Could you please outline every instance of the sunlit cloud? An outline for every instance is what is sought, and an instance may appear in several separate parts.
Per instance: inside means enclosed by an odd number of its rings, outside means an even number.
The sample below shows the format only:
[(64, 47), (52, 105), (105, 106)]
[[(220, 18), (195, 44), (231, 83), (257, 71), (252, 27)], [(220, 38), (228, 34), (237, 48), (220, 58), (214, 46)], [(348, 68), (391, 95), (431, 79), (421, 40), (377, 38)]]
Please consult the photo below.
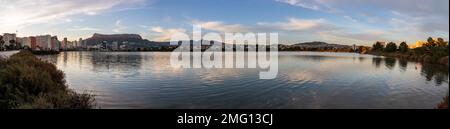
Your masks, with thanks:
[(311, 19), (313, 20), (307, 19), (289, 18), (288, 20), (283, 22), (269, 23), (263, 23), (265, 22), (256, 23), (260, 26), (264, 26), (278, 29), (282, 30), (295, 31), (304, 31), (325, 30), (336, 29), (336, 27), (334, 25), (327, 23), (325, 19)]
[(196, 20), (192, 22), (194, 24), (203, 26), (202, 27), (202, 29), (214, 31), (223, 32), (242, 32), (249, 31), (249, 29), (239, 24), (226, 24), (220, 21), (209, 21), (205, 22)]
[(75, 26), (72, 28), (66, 30), (71, 31), (100, 31), (101, 29), (90, 27), (76, 26)]
[[(344, 19), (345, 18), (350, 21), (354, 21), (356, 20), (350, 16), (353, 15), (359, 15), (363, 16), (367, 21), (372, 22), (368, 26), (374, 25), (378, 25), (383, 24), (383, 21), (387, 21), (392, 20), (392, 18), (398, 19), (402, 19), (413, 24), (407, 24), (402, 27), (414, 28), (408, 25), (414, 25), (415, 28), (419, 28), (419, 31), (424, 32), (448, 31), (449, 25), (449, 10), (448, 6), (449, 2), (448, 0), (382, 0), (371, 0), (367, 1), (355, 0), (275, 0), (275, 1), (288, 4), (293, 6), (297, 6), (318, 11), (329, 12), (333, 9), (332, 14), (339, 15), (344, 15)], [(379, 16), (382, 11), (392, 12), (392, 16)], [(376, 8), (374, 9), (357, 9), (360, 8), (364, 8), (365, 7)], [(392, 26), (398, 25), (394, 20)], [(389, 15), (388, 13), (383, 15)]]
[(70, 19), (71, 16), (82, 15), (96, 15), (103, 12), (115, 9), (119, 9), (124, 8), (129, 5), (143, 4), (146, 0), (94, 0), (96, 1), (88, 0), (70, 0), (70, 1), (52, 0), (0, 0), (0, 5), (2, 5), (2, 9), (0, 9), (0, 26), (2, 26), (0, 29), (1, 32), (8, 32), (23, 28), (31, 25), (40, 24), (49, 24), (57, 22), (63, 22), (67, 20), (60, 20), (62, 19)]
[(155, 27), (150, 27), (149, 31), (150, 30), (153, 34), (154, 32), (154, 36), (153, 40), (160, 41), (168, 41), (170, 40), (172, 35), (178, 33), (186, 33), (186, 30), (182, 28), (174, 28), (166, 29), (162, 27), (158, 26), (153, 26)]
[(125, 32), (125, 31), (128, 27), (127, 28), (124, 24), (123, 26), (122, 20), (117, 20), (115, 23), (115, 25), (112, 31), (116, 33), (121, 33)]

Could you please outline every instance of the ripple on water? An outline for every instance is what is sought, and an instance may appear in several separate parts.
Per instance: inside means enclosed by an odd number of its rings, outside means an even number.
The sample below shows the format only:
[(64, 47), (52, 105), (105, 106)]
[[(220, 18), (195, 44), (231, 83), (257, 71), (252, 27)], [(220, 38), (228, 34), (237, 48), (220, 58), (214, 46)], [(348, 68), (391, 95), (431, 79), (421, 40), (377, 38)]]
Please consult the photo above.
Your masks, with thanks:
[(376, 58), (372, 56), (343, 53), (326, 53), (280, 52), (279, 65), (279, 72), (277, 78), (269, 80), (259, 80), (259, 69), (177, 69), (170, 67), (169, 53), (138, 52), (118, 53), (68, 52), (55, 56), (49, 56), (45, 57), (56, 64), (58, 68), (65, 71), (70, 88), (78, 90), (91, 90), (97, 95), (96, 99), (102, 108), (268, 108), (272, 109), (283, 108), (291, 108), (295, 109), (302, 108), (433, 108), (448, 92), (448, 68), (439, 68), (434, 66), (420, 65), (414, 62), (406, 62), (392, 64), (392, 60), (386, 62), (384, 58)]

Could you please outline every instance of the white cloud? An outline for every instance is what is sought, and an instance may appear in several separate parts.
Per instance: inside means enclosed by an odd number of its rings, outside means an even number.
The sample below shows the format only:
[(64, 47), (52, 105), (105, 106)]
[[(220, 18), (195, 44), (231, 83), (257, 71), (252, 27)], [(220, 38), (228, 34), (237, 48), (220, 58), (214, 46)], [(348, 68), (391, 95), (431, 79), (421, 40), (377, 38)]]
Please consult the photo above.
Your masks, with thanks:
[(392, 41), (387, 37), (393, 33), (387, 31), (381, 30), (365, 30), (361, 32), (352, 32), (348, 30), (342, 30), (340, 31), (336, 31), (320, 32), (318, 33), (321, 38), (325, 40), (337, 43), (342, 43), (350, 45), (350, 44), (354, 44), (369, 45), (374, 42), (377, 41)]
[(88, 0), (70, 0), (65, 1), (57, 0), (0, 0), (0, 5), (2, 5), (0, 12), (0, 27), (1, 25), (0, 31), (3, 32), (13, 31), (17, 29), (23, 28), (27, 26), (41, 23), (45, 24), (57, 22), (66, 21), (60, 19), (70, 19), (71, 16), (80, 15), (95, 15), (100, 13), (106, 11), (117, 9), (122, 9), (128, 6), (132, 5), (143, 4), (146, 0), (94, 0), (96, 1)]
[(295, 6), (297, 6), (309, 9), (321, 11), (331, 12), (330, 8), (324, 5), (327, 3), (326, 0), (276, 0), (277, 2), (286, 3)]
[[(343, 38), (360, 42), (364, 41), (368, 41), (372, 42), (378, 40), (403, 41), (413, 42), (416, 40), (424, 39), (429, 36), (448, 38), (449, 28), (449, 0), (275, 0), (275, 1), (308, 9), (329, 13), (345, 19), (352, 22), (351, 26), (347, 26), (341, 31), (321, 32), (321, 37), (331, 38), (329, 37)], [(373, 30), (373, 28), (379, 29), (375, 31), (366, 31), (369, 30)], [(358, 16), (358, 20), (354, 19)]]
[(155, 37), (154, 39), (153, 37), (153, 40), (160, 41), (169, 41), (172, 35), (176, 33), (186, 33), (186, 30), (182, 28), (174, 28), (166, 29), (162, 27), (158, 26), (153, 26), (155, 27), (149, 27), (149, 30), (154, 33)]
[[(429, 32), (444, 31), (448, 32), (449, 24), (449, 0), (275, 0), (275, 1), (314, 10), (326, 12), (333, 12), (333, 14), (342, 15), (347, 19), (351, 21), (355, 20), (349, 16), (354, 15), (360, 15), (365, 17), (365, 19), (373, 24), (378, 24), (382, 21), (387, 21), (392, 19), (390, 18), (403, 19), (409, 22), (414, 22), (414, 23), (418, 29), (419, 27), (421, 32)], [(394, 16), (379, 16), (381, 12), (387, 12), (392, 14)], [(370, 7), (372, 9), (362, 9), (360, 8)]]
[(347, 15), (343, 16), (344, 18), (350, 21), (357, 23), (358, 21), (352, 17)]
[(76, 26), (75, 26), (72, 28), (66, 30), (71, 31), (100, 31), (101, 29), (90, 27)]
[(337, 29), (338, 28), (331, 24), (328, 24), (325, 19), (302, 19), (294, 18), (290, 18), (286, 21), (285, 22), (267, 23), (263, 23), (265, 22), (256, 23), (260, 26), (263, 26), (277, 29), (291, 31), (320, 31)]
[(122, 24), (122, 20), (117, 20), (115, 23), (114, 29), (112, 31), (116, 33), (120, 33), (124, 32), (125, 28), (126, 29), (128, 28), (126, 26)]
[[(305, 8), (315, 10), (324, 11), (335, 10), (332, 12), (338, 12), (355, 9), (358, 7), (372, 7), (376, 9), (381, 9), (372, 11), (386, 11), (384, 10), (393, 11), (397, 11), (402, 13), (406, 13), (409, 15), (419, 15), (424, 16), (422, 15), (436, 14), (440, 15), (444, 14), (448, 14), (448, 8), (449, 0), (275, 0), (275, 1)], [(369, 11), (367, 10), (358, 10), (361, 11)]]
[(244, 32), (249, 31), (249, 28), (247, 28), (239, 24), (226, 24), (220, 21), (212, 21), (204, 22), (196, 20), (191, 23), (195, 24), (203, 26), (202, 27), (202, 29), (215, 31), (222, 32)]

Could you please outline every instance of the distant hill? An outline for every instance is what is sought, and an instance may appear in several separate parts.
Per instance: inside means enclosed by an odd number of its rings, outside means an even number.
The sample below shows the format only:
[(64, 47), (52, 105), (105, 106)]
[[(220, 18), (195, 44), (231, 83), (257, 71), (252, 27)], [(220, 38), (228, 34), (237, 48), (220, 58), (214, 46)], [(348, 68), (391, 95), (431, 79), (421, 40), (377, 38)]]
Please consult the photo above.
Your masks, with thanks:
[(109, 44), (116, 42), (120, 43), (125, 42), (133, 43), (134, 46), (139, 47), (159, 46), (168, 46), (170, 45), (169, 42), (158, 42), (150, 41), (146, 39), (143, 39), (140, 35), (136, 34), (101, 34), (95, 33), (93, 36), (84, 40), (85, 41), (87, 45), (96, 45), (105, 41)]
[(330, 44), (325, 42), (313, 41), (315, 42), (309, 42), (294, 44), (293, 46), (305, 48), (351, 48), (351, 46), (347, 45), (334, 44)]

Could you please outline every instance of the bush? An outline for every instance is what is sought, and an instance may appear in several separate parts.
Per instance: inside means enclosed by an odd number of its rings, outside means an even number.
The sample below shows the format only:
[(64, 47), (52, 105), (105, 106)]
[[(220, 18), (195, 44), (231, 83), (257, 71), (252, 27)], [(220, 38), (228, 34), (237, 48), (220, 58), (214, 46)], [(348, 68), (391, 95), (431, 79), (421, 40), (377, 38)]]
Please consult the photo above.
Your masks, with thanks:
[(409, 47), (406, 42), (402, 42), (399, 46), (399, 51), (403, 53), (405, 53), (409, 51)]
[(397, 45), (395, 43), (391, 42), (387, 44), (385, 50), (384, 48), (385, 52), (393, 52), (397, 51)]
[(384, 49), (384, 45), (380, 42), (376, 42), (373, 46), (373, 50), (376, 51), (382, 51)]
[(56, 66), (50, 63), (42, 61), (27, 51), (23, 51), (11, 56), (10, 58), (0, 60), (0, 108), (43, 108), (48, 109), (87, 108), (92, 108), (95, 106), (94, 101), (94, 96), (87, 94), (78, 94), (68, 88), (66, 84), (64, 73), (56, 68)]

